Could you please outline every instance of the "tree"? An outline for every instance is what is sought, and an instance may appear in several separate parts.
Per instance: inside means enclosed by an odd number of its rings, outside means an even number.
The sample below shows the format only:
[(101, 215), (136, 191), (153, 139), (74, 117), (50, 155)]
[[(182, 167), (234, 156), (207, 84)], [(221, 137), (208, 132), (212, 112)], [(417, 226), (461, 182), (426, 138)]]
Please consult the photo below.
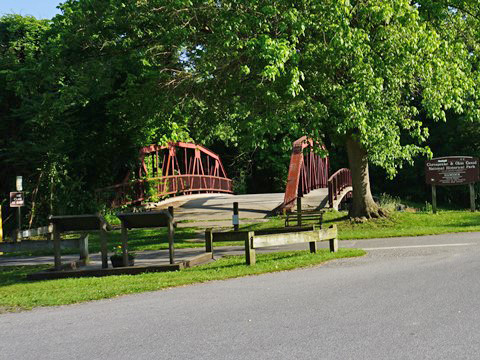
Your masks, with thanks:
[(369, 163), (382, 166), (392, 177), (402, 165), (420, 154), (429, 154), (429, 149), (421, 144), (429, 134), (421, 119), (445, 120), (447, 111), (467, 112), (475, 118), (475, 65), (472, 61), (471, 44), (442, 30), (442, 25), (453, 20), (457, 27), (465, 25), (464, 12), (452, 11), (446, 3), (439, 7), (432, 1), (411, 2), (406, 0), (369, 1), (327, 0), (272, 1), (204, 0), (100, 1), (68, 0), (61, 6), (63, 14), (54, 18), (47, 34), (40, 63), (35, 72), (39, 80), (29, 122), (32, 127), (31, 137), (40, 136), (44, 156), (35, 156), (36, 164), (45, 157), (59, 176), (65, 195), (89, 192), (123, 169), (121, 162), (136, 155), (134, 149), (148, 142), (178, 137), (182, 129), (188, 129), (191, 136), (200, 141), (219, 139), (237, 144), (243, 149), (267, 149), (272, 140), (285, 145), (304, 134), (321, 141), (326, 141), (347, 148), (354, 183), (354, 202), (351, 215), (373, 217), (382, 215), (371, 196), (368, 169)]
[(474, 96), (475, 83), (472, 79), (467, 47), (462, 42), (446, 42), (428, 21), (420, 16), (417, 5), (405, 0), (374, 1), (299, 1), (279, 1), (273, 4), (269, 1), (242, 2), (232, 1), (211, 2), (209, 15), (190, 44), (188, 55), (194, 64), (197, 86), (203, 90), (202, 99), (219, 119), (244, 132), (248, 132), (250, 142), (261, 143), (265, 134), (281, 133), (285, 129), (300, 130), (320, 140), (326, 136), (334, 143), (346, 146), (353, 180), (354, 196), (351, 217), (375, 217), (383, 215), (371, 196), (368, 168), (369, 161), (384, 168), (392, 177), (405, 161), (412, 162), (414, 157), (421, 154), (430, 155), (429, 148), (418, 145), (428, 137), (428, 130), (422, 125), (420, 113), (436, 120), (446, 120), (446, 110), (465, 111), (468, 104), (465, 100)]

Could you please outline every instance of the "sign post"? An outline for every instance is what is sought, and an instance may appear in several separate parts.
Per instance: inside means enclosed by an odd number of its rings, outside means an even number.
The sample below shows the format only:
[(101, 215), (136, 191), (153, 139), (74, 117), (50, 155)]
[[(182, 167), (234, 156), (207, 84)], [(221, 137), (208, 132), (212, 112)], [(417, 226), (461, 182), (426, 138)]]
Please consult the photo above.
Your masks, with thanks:
[(239, 206), (238, 202), (234, 202), (233, 205), (233, 213), (232, 222), (234, 229), (234, 231), (239, 231)]
[(17, 176), (16, 179), (16, 192), (10, 192), (10, 207), (17, 207), (17, 219), (18, 227), (17, 232), (15, 237), (14, 235), (14, 241), (17, 241), (21, 231), (21, 207), (24, 206), (24, 202), (23, 183), (23, 177), (21, 176)]
[(473, 213), (475, 210), (475, 193), (474, 184), (480, 180), (479, 169), (479, 159), (475, 157), (463, 156), (449, 156), (447, 157), (439, 157), (425, 162), (425, 169), (426, 183), (432, 185), (432, 205), (433, 213), (437, 213), (436, 186), (448, 186), (469, 185), (470, 197), (470, 208)]
[[(2, 213), (2, 206), (0, 203), (0, 243), (3, 242), (3, 230)], [(3, 252), (0, 252), (0, 255), (3, 255)]]

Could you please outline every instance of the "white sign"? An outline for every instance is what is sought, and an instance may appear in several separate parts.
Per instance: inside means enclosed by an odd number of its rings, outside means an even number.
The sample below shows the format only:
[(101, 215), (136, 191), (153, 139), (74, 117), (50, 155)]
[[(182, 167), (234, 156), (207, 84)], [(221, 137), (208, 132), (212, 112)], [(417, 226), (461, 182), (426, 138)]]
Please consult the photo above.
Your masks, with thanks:
[(233, 225), (239, 225), (239, 215), (233, 215), (232, 220)]
[(23, 191), (23, 177), (21, 176), (17, 176), (16, 179), (16, 190), (19, 192)]

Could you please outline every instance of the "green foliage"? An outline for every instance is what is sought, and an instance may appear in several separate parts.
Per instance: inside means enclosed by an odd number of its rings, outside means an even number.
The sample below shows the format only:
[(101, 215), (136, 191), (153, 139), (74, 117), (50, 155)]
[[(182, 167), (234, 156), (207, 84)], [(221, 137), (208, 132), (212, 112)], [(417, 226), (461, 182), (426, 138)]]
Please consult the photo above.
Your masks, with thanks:
[(61, 5), (62, 13), (49, 22), (16, 15), (0, 17), (0, 118), (0, 162), (8, 175), (0, 179), (2, 193), (11, 190), (15, 174), (24, 175), (30, 219), (43, 225), (47, 214), (91, 212), (98, 209), (93, 189), (121, 182), (136, 166), (138, 148), (146, 144), (193, 139), (202, 144), (223, 146), (235, 177), (251, 177), (243, 182), (248, 189), (281, 191), (285, 180), (292, 141), (306, 134), (328, 144), (343, 146), (346, 136), (353, 136), (367, 151), (369, 160), (392, 176), (407, 162), (411, 164), (418, 155), (432, 156), (432, 152), (425, 142), (429, 134), (435, 130), (435, 121), (452, 120), (477, 133), (479, 113), (477, 89), (479, 81), (479, 5), (474, 0), (434, 1), (391, 0), (379, 2), (338, 0), (314, 1), (222, 1), (208, 0), (102, 1), (68, 0)]

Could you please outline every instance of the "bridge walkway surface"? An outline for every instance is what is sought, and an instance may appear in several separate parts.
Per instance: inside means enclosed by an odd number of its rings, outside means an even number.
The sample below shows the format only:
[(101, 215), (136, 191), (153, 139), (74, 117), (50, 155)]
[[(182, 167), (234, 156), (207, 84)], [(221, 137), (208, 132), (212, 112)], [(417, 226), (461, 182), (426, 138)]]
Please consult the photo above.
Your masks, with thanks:
[[(271, 193), (269, 194), (253, 194), (239, 195), (217, 194), (202, 194), (179, 197), (170, 199), (156, 205), (150, 205), (155, 209), (165, 209), (172, 205), (175, 210), (175, 220), (180, 221), (188, 220), (191, 221), (209, 221), (218, 222), (218, 220), (231, 224), (233, 212), (233, 202), (239, 202), (239, 217), (247, 222), (253, 222), (265, 219), (272, 214), (273, 210), (283, 203), (284, 193)], [(310, 192), (302, 198), (302, 209), (307, 210), (311, 210), (320, 209), (326, 207), (328, 203), (328, 188), (322, 188)], [(195, 226), (188, 223), (186, 224), (190, 226)]]

